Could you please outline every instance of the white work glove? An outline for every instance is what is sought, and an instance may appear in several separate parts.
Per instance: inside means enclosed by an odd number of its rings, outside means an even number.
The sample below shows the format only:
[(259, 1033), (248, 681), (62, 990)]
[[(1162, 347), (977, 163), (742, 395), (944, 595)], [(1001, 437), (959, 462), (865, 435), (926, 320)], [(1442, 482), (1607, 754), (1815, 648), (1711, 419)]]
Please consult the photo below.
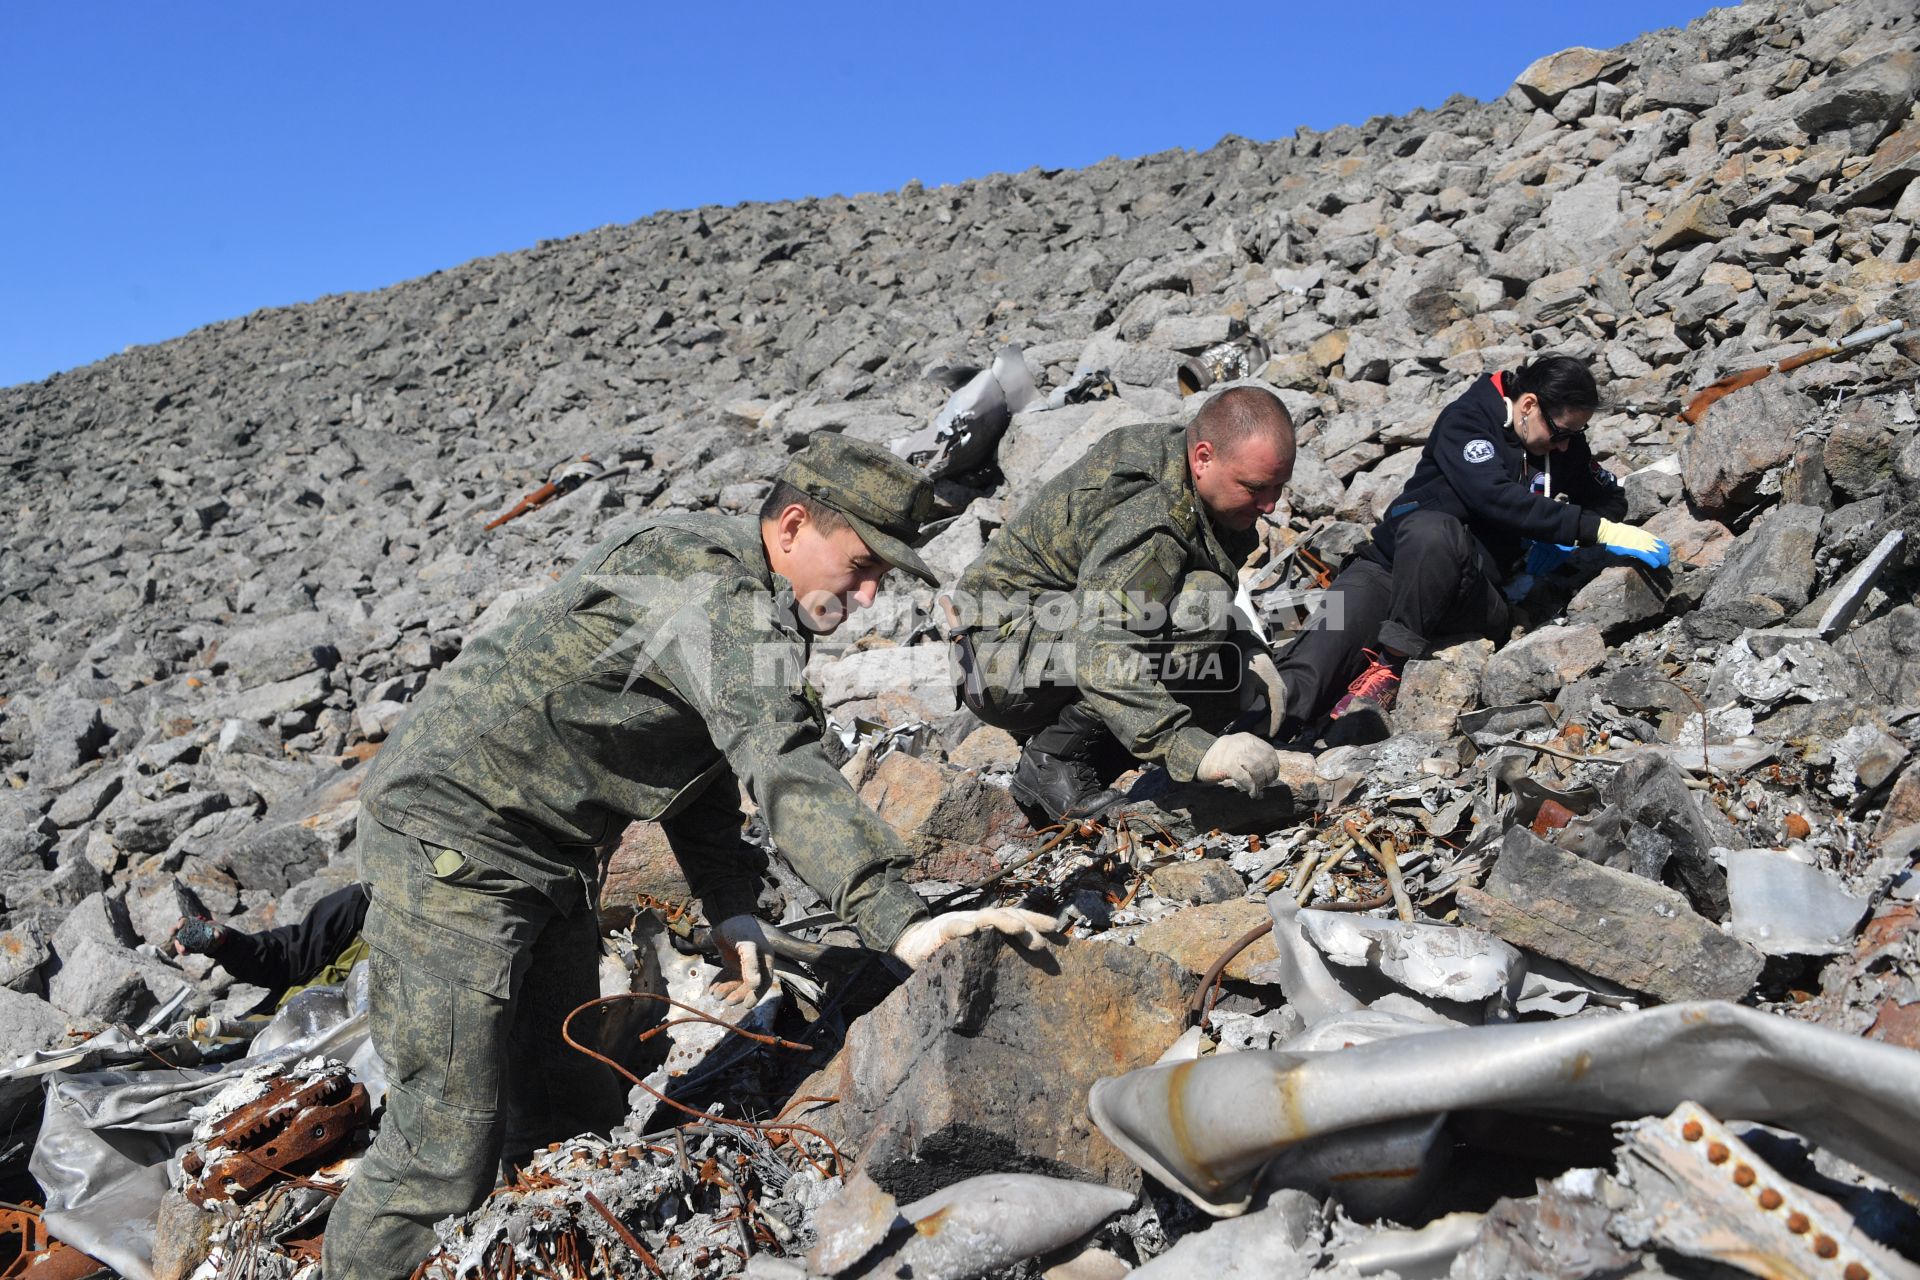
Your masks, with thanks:
[(1041, 945), (1041, 932), (1053, 930), (1058, 924), (1055, 918), (1037, 912), (1014, 908), (995, 908), (947, 913), (912, 923), (901, 933), (892, 948), (892, 954), (911, 968), (918, 968), (946, 942), (987, 929), (996, 930), (1027, 946)]
[(1196, 777), (1198, 781), (1230, 786), (1255, 798), (1279, 777), (1278, 752), (1259, 735), (1243, 732), (1224, 735), (1216, 739), (1201, 760)]
[(725, 918), (714, 931), (722, 954), (722, 975), (711, 983), (710, 993), (729, 1004), (754, 1005), (772, 988), (779, 985), (773, 966), (774, 954), (761, 921), (748, 913)]
[(1265, 737), (1270, 739), (1278, 733), (1287, 713), (1287, 692), (1270, 654), (1263, 649), (1254, 653), (1248, 661), (1241, 687), (1240, 709), (1247, 712), (1264, 701), (1267, 711)]

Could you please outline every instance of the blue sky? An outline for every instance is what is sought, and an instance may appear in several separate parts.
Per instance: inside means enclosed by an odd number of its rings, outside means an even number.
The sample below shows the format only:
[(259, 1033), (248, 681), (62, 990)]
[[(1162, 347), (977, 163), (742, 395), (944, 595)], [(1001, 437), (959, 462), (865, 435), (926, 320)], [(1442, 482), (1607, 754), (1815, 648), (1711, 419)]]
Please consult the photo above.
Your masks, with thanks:
[(1204, 149), (1229, 132), (1262, 140), (1439, 103), (1454, 91), (1494, 98), (1533, 57), (1575, 44), (1610, 46), (1706, 12), (1699, 0), (1619, 0), (1602, 6), (1527, 3), (1215, 6), (1119, 3), (916, 5), (549, 3), (330, 0), (324, 4), (5, 0), (0, 18), (0, 386), (27, 381), (256, 309), (390, 284), (448, 266), (672, 208), (891, 189), (914, 177), (930, 185), (1038, 165), (1064, 168), (1179, 146)]

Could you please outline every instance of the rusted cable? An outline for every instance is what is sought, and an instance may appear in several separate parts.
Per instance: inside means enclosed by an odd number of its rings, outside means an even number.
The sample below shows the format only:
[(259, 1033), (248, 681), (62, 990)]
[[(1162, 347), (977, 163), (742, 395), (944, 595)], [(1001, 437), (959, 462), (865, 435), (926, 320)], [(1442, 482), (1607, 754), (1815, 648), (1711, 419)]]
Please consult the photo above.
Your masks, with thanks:
[[(1233, 941), (1204, 974), (1198, 987), (1187, 1003), (1190, 1023), (1207, 1024), (1225, 972), (1235, 958), (1261, 938), (1272, 932), (1273, 920), (1269, 919)], [(1347, 903), (1334, 901), (1316, 905), (1315, 910), (1355, 912), (1375, 909), (1388, 904), (1393, 899), (1389, 893)]]
[[(693, 1013), (695, 1017), (762, 1044), (810, 1051), (811, 1047), (784, 1039), (747, 1032), (692, 1007), (651, 992), (632, 992), (600, 997), (584, 1003), (568, 1013), (561, 1026), (562, 1041), (577, 1051), (615, 1070), (618, 1074), (662, 1103), (699, 1121), (761, 1133), (770, 1137), (778, 1131), (804, 1134), (819, 1140), (828, 1150), (834, 1160), (834, 1172), (828, 1175), (797, 1143), (794, 1148), (824, 1176), (842, 1176), (846, 1164), (844, 1156), (826, 1135), (810, 1126), (791, 1122), (761, 1123), (724, 1117), (697, 1110), (657, 1090), (615, 1060), (582, 1044), (571, 1035), (571, 1025), (575, 1017), (587, 1010), (634, 999), (656, 1000)], [(639, 1037), (644, 1040), (661, 1029), (657, 1027)]]
[(663, 1276), (664, 1272), (654, 1256), (642, 1243), (611, 1211), (591, 1190), (584, 1192), (584, 1199), (606, 1222), (654, 1275)]
[(1274, 923), (1270, 918), (1233, 941), (1203, 975), (1200, 983), (1187, 1005), (1190, 1024), (1197, 1018), (1200, 1025), (1205, 1025), (1210, 1017), (1218, 987), (1226, 969), (1237, 956), (1260, 939), (1273, 931)]

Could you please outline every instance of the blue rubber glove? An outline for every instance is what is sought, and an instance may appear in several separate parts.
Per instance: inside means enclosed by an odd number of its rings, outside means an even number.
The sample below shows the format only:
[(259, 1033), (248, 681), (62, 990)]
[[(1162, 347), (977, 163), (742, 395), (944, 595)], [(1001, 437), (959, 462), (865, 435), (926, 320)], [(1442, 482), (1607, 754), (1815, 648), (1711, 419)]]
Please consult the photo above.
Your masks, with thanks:
[(1546, 576), (1566, 562), (1574, 555), (1576, 547), (1535, 541), (1530, 543), (1525, 564), (1525, 573), (1537, 578)]
[(1671, 547), (1661, 539), (1633, 526), (1604, 519), (1600, 522), (1598, 538), (1599, 544), (1614, 554), (1639, 560), (1653, 568), (1664, 568), (1671, 562)]
[(1508, 602), (1517, 604), (1531, 593), (1539, 579), (1551, 573), (1574, 555), (1576, 547), (1529, 540), (1523, 569), (1505, 585), (1504, 594)]

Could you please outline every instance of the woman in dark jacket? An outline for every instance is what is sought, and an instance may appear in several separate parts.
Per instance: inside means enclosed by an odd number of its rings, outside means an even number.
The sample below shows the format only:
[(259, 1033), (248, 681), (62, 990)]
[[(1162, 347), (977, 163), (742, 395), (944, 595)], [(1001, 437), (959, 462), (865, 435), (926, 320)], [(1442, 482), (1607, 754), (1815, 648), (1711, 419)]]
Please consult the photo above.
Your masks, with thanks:
[(1623, 522), (1627, 500), (1612, 476), (1593, 460), (1584, 433), (1600, 399), (1589, 370), (1568, 356), (1545, 356), (1509, 373), (1485, 374), (1439, 414), (1413, 474), (1364, 547), (1335, 578), (1322, 617), (1286, 650), (1277, 666), (1288, 695), (1288, 720), (1295, 731), (1329, 710), (1336, 719), (1363, 701), (1384, 711), (1392, 706), (1405, 660), (1424, 654), (1432, 637), (1475, 633), (1501, 640), (1509, 627), (1508, 596), (1531, 562), (1535, 568), (1577, 545), (1598, 546), (1661, 568), (1671, 559), (1665, 542)]

